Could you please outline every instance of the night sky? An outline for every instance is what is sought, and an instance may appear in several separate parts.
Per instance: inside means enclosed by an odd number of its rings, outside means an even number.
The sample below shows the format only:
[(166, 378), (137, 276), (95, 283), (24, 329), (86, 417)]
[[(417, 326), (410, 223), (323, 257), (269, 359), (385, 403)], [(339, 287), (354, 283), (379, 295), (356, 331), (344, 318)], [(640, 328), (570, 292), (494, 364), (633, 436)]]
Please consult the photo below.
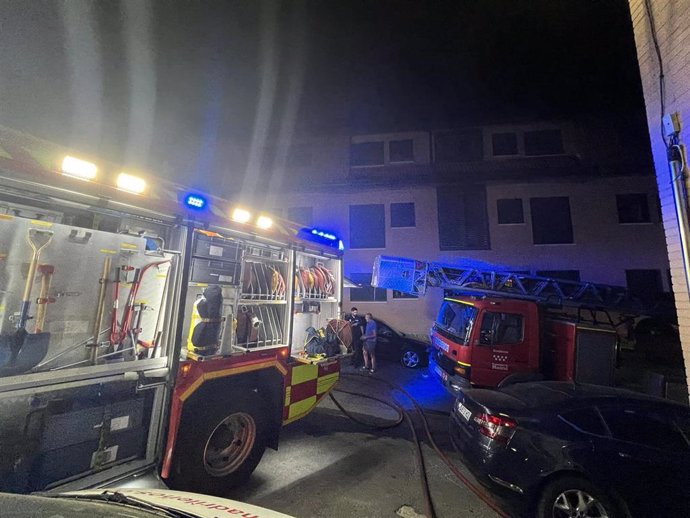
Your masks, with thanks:
[(335, 1), (166, 1), (0, 0), (0, 123), (110, 160), (181, 178), (214, 174), (241, 174), (254, 168), (248, 148), (257, 156), (272, 134), (287, 136), (314, 133), (359, 133), (415, 129), (440, 129), (484, 122), (501, 122), (602, 113), (644, 124), (644, 113), (627, 0)]

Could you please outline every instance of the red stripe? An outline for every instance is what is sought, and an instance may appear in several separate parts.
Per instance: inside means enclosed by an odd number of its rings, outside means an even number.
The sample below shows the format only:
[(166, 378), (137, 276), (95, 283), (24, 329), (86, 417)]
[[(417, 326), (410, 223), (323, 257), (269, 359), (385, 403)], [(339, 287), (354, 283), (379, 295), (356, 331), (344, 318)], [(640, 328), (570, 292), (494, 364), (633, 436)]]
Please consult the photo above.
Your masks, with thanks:
[(292, 404), (301, 401), (310, 397), (316, 395), (317, 389), (317, 379), (313, 379), (299, 384), (291, 386), (290, 404)]

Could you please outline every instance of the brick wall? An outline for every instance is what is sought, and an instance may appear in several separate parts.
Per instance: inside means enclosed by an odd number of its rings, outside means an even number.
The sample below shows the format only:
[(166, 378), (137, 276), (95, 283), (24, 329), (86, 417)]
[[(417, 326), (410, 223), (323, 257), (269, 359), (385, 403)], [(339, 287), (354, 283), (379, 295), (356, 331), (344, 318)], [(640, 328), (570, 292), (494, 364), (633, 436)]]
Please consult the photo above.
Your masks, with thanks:
[[(645, 0), (629, 0), (630, 9), (645, 100), (651, 144), (655, 165), (673, 285), (679, 320), (686, 372), (690, 374), (690, 303), (681, 250), (670, 175), (666, 160), (666, 154), (660, 131), (660, 108), (659, 65), (652, 38), (650, 19), (645, 8)], [(684, 125), (681, 137), (686, 146), (690, 141), (690, 0), (649, 0), (655, 24), (665, 75), (665, 113), (679, 112)]]

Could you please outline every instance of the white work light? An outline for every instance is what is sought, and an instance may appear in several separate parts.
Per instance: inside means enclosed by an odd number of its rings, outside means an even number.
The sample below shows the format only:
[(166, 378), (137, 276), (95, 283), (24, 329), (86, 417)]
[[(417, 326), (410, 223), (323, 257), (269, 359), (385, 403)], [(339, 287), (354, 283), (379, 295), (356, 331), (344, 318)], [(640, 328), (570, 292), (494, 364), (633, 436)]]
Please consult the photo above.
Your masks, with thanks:
[(273, 222), (271, 218), (267, 216), (263, 215), (262, 215), (258, 217), (257, 222), (257, 226), (260, 228), (264, 229), (268, 229), (272, 227)]
[(146, 183), (144, 179), (127, 173), (121, 172), (118, 177), (116, 184), (118, 189), (129, 192), (137, 194), (143, 193), (146, 187)]
[(251, 219), (251, 214), (246, 210), (239, 208), (235, 208), (232, 214), (232, 220), (239, 223), (246, 223)]
[(93, 163), (76, 158), (68, 155), (64, 157), (61, 168), (62, 174), (68, 176), (88, 181), (89, 180), (93, 180), (97, 174), (97, 166)]

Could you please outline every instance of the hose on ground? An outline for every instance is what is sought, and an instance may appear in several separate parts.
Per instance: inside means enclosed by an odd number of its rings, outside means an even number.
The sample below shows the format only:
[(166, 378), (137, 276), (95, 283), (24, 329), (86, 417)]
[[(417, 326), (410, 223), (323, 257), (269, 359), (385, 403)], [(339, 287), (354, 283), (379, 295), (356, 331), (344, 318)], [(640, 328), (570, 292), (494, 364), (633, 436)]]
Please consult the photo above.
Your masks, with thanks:
[[(404, 388), (394, 383), (377, 376), (370, 376), (367, 378), (383, 383), (405, 395), (413, 405), (421, 417), (425, 432), (430, 444), (436, 453), (454, 475), (471, 491), (481, 500), (502, 518), (510, 518), (493, 500), (488, 494), (466, 477), (440, 449), (433, 438), (423, 409), (412, 395)], [(362, 376), (354, 374), (344, 373), (340, 375), (344, 377), (354, 377), (361, 378)]]

